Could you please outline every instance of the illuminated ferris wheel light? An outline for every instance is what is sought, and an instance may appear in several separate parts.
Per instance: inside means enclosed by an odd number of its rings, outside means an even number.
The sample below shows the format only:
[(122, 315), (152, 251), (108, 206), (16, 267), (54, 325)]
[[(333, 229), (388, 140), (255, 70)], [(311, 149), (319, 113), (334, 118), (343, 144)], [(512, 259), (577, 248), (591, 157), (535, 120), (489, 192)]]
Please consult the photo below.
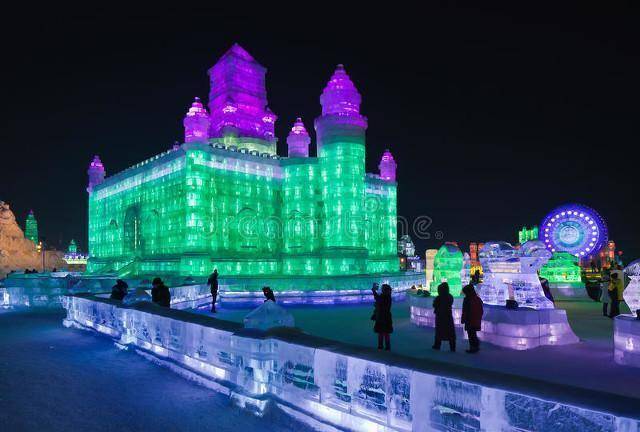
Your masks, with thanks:
[(608, 240), (607, 226), (603, 218), (594, 209), (578, 204), (570, 204), (559, 207), (547, 215), (540, 226), (545, 226), (545, 245), (553, 252), (558, 251), (567, 252), (579, 257), (589, 253), (599, 252)]

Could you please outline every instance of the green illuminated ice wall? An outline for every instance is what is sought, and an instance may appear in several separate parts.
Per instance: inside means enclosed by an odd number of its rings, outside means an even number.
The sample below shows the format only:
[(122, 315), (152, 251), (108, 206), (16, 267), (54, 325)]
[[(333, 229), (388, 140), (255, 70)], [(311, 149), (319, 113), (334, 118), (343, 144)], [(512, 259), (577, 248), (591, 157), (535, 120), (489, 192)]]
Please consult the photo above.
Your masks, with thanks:
[(336, 275), (395, 272), (399, 269), (396, 247), (396, 204), (395, 162), (388, 151), (381, 162), (379, 175), (365, 174), (365, 143), (366, 119), (359, 113), (360, 95), (342, 67), (338, 67), (321, 96), (322, 114), (315, 122), (318, 144), (318, 157), (309, 157), (310, 138), (300, 118), (296, 121), (287, 140), (289, 157), (275, 155), (274, 114), (268, 109), (264, 87), (264, 69), (243, 49), (235, 44), (211, 70), (210, 114), (197, 98), (184, 119), (185, 143), (106, 179), (102, 162), (96, 156), (89, 169), (89, 271), (98, 273), (114, 271), (122, 275), (207, 275), (215, 267), (224, 275)]
[(552, 257), (539, 271), (540, 277), (545, 278), (552, 284), (575, 284), (579, 285), (582, 283), (581, 268), (579, 265), (579, 258), (567, 252), (554, 252)]

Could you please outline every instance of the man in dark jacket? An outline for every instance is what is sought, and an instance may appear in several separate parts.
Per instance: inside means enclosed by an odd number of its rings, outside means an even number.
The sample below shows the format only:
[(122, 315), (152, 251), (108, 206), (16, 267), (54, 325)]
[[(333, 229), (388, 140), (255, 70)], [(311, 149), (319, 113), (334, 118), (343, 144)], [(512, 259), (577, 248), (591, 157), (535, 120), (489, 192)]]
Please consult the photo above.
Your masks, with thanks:
[(217, 300), (218, 292), (218, 272), (216, 267), (210, 276), (207, 281), (207, 285), (209, 285), (212, 298), (211, 313), (217, 313), (215, 305)]
[(455, 353), (456, 345), (456, 336), (452, 312), (453, 298), (449, 291), (449, 286), (447, 282), (443, 282), (438, 287), (438, 296), (434, 299), (433, 304), (435, 319), (435, 341), (432, 348), (436, 350), (440, 350), (442, 341), (449, 341), (450, 350)]
[(464, 296), (461, 321), (468, 335), (469, 343), (469, 349), (465, 351), (468, 353), (478, 353), (480, 342), (476, 332), (481, 330), (481, 324), (483, 313), (483, 303), (477, 294), (472, 284), (469, 284), (464, 287), (462, 291)]
[(110, 297), (111, 299), (118, 300), (122, 301), (127, 294), (128, 290), (128, 285), (123, 280), (119, 279), (115, 282), (117, 283), (112, 287), (112, 291)]
[(157, 304), (161, 306), (169, 308), (170, 306), (170, 299), (171, 295), (169, 290), (167, 286), (163, 282), (160, 278), (155, 278), (152, 283), (152, 301)]

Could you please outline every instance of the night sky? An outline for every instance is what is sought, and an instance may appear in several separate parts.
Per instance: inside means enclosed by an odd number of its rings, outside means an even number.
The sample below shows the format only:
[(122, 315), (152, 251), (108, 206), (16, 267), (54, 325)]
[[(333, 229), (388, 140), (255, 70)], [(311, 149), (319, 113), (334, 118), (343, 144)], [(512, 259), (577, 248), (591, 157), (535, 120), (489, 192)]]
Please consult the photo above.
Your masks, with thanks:
[(109, 176), (164, 150), (183, 137), (182, 119), (195, 95), (207, 100), (209, 85), (206, 71), (236, 41), (267, 68), (268, 105), (278, 116), (279, 154), (285, 154), (284, 140), (296, 116), (301, 116), (311, 133), (314, 118), (320, 114), (319, 96), (337, 63), (342, 63), (363, 96), (362, 113), (368, 117), (367, 170), (375, 173), (383, 149), (390, 148), (398, 164), (399, 214), (411, 221), (421, 215), (431, 218), (431, 240), (415, 240), (419, 251), (442, 244), (435, 232), (441, 232), (445, 240), (466, 242), (502, 239), (515, 242), (518, 227), (539, 223), (548, 210), (567, 202), (579, 202), (596, 208), (608, 222), (611, 236), (625, 252), (625, 261), (640, 256), (637, 167), (639, 96), (640, 62), (638, 12), (625, 9), (530, 9), (521, 4), (519, 10), (436, 7), (420, 10), (381, 11), (376, 18), (317, 2), (316, 11), (303, 10), (301, 4), (282, 11), (245, 16), (238, 10), (160, 11), (150, 15), (140, 13), (40, 11), (42, 16), (24, 13), (6, 14), (2, 27), (3, 50), (0, 143), (0, 200), (8, 201), (22, 226), (29, 209), (33, 209), (48, 243), (65, 247), (72, 237), (86, 249), (87, 223), (86, 169), (94, 153), (100, 155)]

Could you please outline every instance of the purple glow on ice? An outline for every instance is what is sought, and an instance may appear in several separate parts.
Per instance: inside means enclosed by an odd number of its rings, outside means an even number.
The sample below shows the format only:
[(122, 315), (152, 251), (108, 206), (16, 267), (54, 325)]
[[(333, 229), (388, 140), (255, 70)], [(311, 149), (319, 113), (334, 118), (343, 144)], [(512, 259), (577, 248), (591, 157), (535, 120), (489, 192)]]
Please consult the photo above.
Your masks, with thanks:
[(95, 155), (91, 163), (87, 172), (89, 177), (89, 181), (87, 189), (87, 192), (91, 193), (94, 187), (99, 184), (103, 182), (105, 177), (106, 173), (104, 166), (101, 161), (98, 155)]
[(396, 181), (396, 171), (397, 165), (390, 151), (387, 149), (383, 154), (381, 161), (379, 165), (380, 175), (381, 179), (388, 181)]
[(329, 115), (333, 114), (342, 115), (359, 115), (359, 111), (361, 102), (361, 96), (345, 70), (343, 65), (339, 64), (333, 74), (323, 91), (320, 100), (322, 107), (322, 115)]
[(265, 83), (266, 68), (257, 63), (250, 54), (237, 44), (234, 44), (209, 71), (211, 89), (209, 94), (210, 128), (209, 137), (214, 138), (232, 135), (243, 137), (253, 137), (270, 141), (274, 140), (274, 124), (277, 117), (268, 107)]
[(309, 157), (309, 145), (311, 140), (307, 131), (300, 117), (298, 117), (287, 138), (288, 152), (288, 157)]
[(203, 142), (208, 139), (208, 132), (210, 124), (209, 115), (198, 97), (196, 97), (185, 117), (183, 123), (185, 131), (185, 142), (194, 142), (198, 141)]

